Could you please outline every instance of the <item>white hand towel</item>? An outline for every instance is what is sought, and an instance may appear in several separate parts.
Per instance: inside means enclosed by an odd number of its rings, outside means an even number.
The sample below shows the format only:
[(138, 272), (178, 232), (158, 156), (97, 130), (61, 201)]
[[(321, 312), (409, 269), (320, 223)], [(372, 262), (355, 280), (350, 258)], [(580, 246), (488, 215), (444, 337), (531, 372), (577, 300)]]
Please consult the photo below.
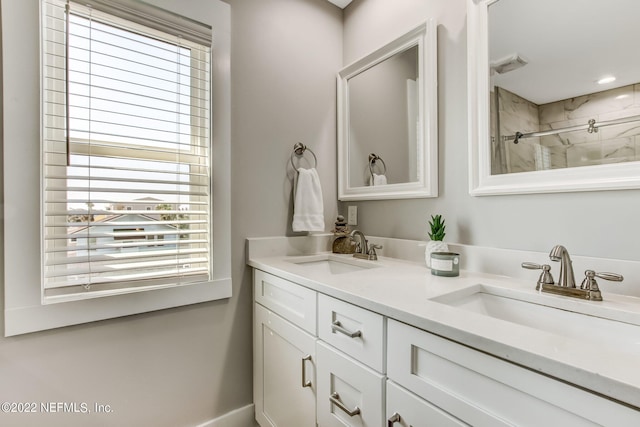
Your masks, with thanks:
[(387, 183), (387, 179), (385, 175), (383, 174), (377, 174), (373, 173), (373, 177), (370, 180), (370, 185), (373, 186), (382, 185), (386, 185)]
[(297, 176), (297, 182), (295, 186), (294, 213), (292, 225), (293, 232), (310, 231), (324, 231), (323, 200), (319, 177), (316, 168), (309, 169), (299, 168)]

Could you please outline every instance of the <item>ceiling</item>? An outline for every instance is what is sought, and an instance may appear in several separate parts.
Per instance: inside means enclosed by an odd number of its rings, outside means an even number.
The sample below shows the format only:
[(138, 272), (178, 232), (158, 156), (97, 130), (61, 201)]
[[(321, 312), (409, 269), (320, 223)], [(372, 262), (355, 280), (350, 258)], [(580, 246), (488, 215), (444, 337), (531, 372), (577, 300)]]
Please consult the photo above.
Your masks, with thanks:
[[(523, 67), (505, 74), (493, 74), (492, 83), (505, 88), (537, 104), (541, 104), (640, 82), (640, 55), (636, 51), (640, 33), (640, 1), (636, 0), (501, 0), (489, 6), (489, 29), (490, 63), (517, 53), (529, 63)], [(598, 85), (595, 81), (607, 75), (616, 75), (616, 81), (607, 85)]]

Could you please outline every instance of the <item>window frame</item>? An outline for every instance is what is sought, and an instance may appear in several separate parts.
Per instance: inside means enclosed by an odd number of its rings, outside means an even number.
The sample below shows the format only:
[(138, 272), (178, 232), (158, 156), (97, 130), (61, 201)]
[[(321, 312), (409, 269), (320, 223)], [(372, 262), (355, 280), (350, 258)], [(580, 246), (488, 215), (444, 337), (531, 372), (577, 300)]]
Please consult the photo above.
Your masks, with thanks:
[[(213, 28), (211, 66), (210, 145), (212, 210), (211, 215), (213, 276), (209, 282), (88, 299), (43, 305), (40, 272), (43, 260), (40, 254), (41, 205), (40, 184), (40, 150), (41, 114), (33, 114), (41, 109), (40, 31), (34, 32), (33, 27), (40, 28), (41, 1), (16, 2), (11, 0), (2, 0), (3, 64), (3, 133), (4, 234), (5, 290), (5, 336), (9, 336), (123, 316), (232, 297), (231, 268), (230, 155), (230, 6), (219, 0), (202, 0), (185, 5), (171, 0), (161, 0), (156, 3), (170, 13), (209, 24)], [(130, 6), (139, 2), (119, 1)], [(20, 44), (9, 41), (21, 40)]]
[[(42, 164), (42, 188), (64, 187), (61, 191), (47, 192), (43, 205), (42, 250), (44, 260), (55, 260), (55, 247), (67, 245), (59, 240), (49, 240), (48, 236), (55, 235), (60, 228), (57, 224), (66, 222), (66, 216), (48, 213), (47, 209), (60, 209), (52, 206), (57, 198), (72, 199), (63, 189), (83, 184), (60, 183), (62, 171), (55, 173), (53, 179), (49, 178), (48, 168), (68, 170), (86, 163), (82, 161), (76, 165), (73, 158), (86, 156), (88, 177), (92, 174), (91, 158), (98, 157), (102, 166), (117, 165), (119, 159), (149, 163), (160, 162), (180, 166), (190, 165), (205, 176), (210, 176), (209, 104), (208, 106), (210, 79), (202, 76), (210, 76), (210, 42), (199, 42), (148, 26), (131, 16), (117, 16), (102, 10), (97, 10), (77, 0), (42, 0), (42, 7), (41, 51), (43, 80), (42, 93), (43, 119), (43, 156), (51, 158)], [(189, 67), (189, 95), (178, 87), (180, 99), (166, 99), (164, 108), (180, 108), (189, 102), (190, 146), (185, 147), (181, 137), (179, 144), (163, 141), (158, 144), (164, 147), (156, 152), (155, 142), (139, 139), (135, 133), (129, 138), (129, 129), (124, 126), (124, 132), (118, 131), (85, 135), (84, 125), (72, 124), (75, 118), (84, 118), (90, 130), (93, 116), (91, 72), (93, 65), (91, 50), (92, 40), (96, 40), (98, 45), (104, 43), (104, 32), (124, 39), (119, 47), (128, 48), (125, 40), (132, 40), (134, 50), (148, 44), (155, 53), (155, 49), (180, 49), (178, 61), (182, 67), (184, 56), (188, 50), (189, 60), (183, 63)], [(208, 281), (211, 276), (212, 234), (207, 222), (201, 235), (206, 235), (206, 268), (183, 276), (185, 264), (164, 265), (165, 269), (175, 270), (175, 273), (158, 276), (145, 276), (138, 279), (125, 279), (139, 272), (124, 262), (116, 265), (123, 267), (118, 272), (123, 275), (120, 280), (102, 282), (99, 277), (112, 275), (103, 269), (104, 259), (79, 263), (68, 257), (67, 264), (54, 262), (42, 268), (42, 283), (43, 303), (47, 304), (131, 292), (140, 292), (161, 287), (181, 286), (190, 283)], [(87, 51), (86, 63), (87, 71), (67, 60), (67, 75), (79, 73), (88, 79), (73, 77), (66, 81), (74, 85), (69, 87), (66, 102), (60, 103), (59, 75), (64, 53), (60, 51), (60, 34), (67, 34), (67, 58), (81, 58)], [(63, 118), (68, 115), (71, 119), (66, 121), (67, 133), (66, 156), (57, 155), (62, 131), (56, 131), (51, 118)], [(196, 187), (205, 190), (210, 196), (210, 179), (194, 178)], [(178, 81), (179, 75), (170, 73), (183, 71), (161, 68), (163, 78)], [(145, 236), (120, 236), (113, 240), (131, 243), (137, 240), (146, 240)], [(121, 80), (114, 81), (111, 89), (120, 90), (119, 83), (131, 84), (124, 75)], [(78, 273), (73, 267), (93, 269), (100, 271), (95, 277), (86, 271)], [(99, 225), (86, 227), (88, 233), (105, 231)], [(210, 219), (211, 201), (207, 198), (205, 217)], [(153, 78), (153, 72), (145, 64), (142, 70), (131, 70), (148, 73)], [(92, 23), (96, 24), (96, 39), (91, 34)], [(83, 92), (88, 92), (74, 101), (74, 93)], [(93, 194), (89, 189), (85, 203), (89, 203)], [(182, 248), (191, 248), (194, 243), (183, 242)], [(204, 260), (195, 261), (202, 269)], [(122, 102), (133, 102), (123, 95)], [(153, 252), (146, 252), (149, 258), (155, 257)], [(95, 51), (100, 56), (103, 52), (99, 48)], [(47, 272), (56, 273), (50, 279)], [(208, 28), (202, 30), (210, 37)], [(117, 135), (115, 140), (110, 139), (110, 135)], [(65, 266), (71, 266), (70, 270), (65, 271)], [(102, 67), (100, 60), (95, 65)], [(57, 282), (61, 277), (64, 284)], [(89, 45), (83, 47), (83, 40)], [(117, 107), (109, 111), (117, 112)], [(100, 166), (96, 173), (100, 176)]]

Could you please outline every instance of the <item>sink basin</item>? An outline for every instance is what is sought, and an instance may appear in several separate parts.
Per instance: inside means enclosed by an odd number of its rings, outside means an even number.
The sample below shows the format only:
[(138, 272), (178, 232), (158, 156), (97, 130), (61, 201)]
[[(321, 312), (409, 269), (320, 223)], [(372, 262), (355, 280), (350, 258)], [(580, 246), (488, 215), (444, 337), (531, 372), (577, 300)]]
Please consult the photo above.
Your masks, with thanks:
[(608, 347), (610, 349), (640, 356), (640, 323), (638, 319), (638, 312), (634, 313), (600, 306), (594, 302), (578, 302), (562, 298), (482, 285), (478, 285), (473, 287), (443, 295), (431, 300), (471, 312), (574, 339)]
[(290, 259), (289, 262), (299, 265), (304, 267), (307, 272), (336, 275), (380, 267), (372, 261), (361, 260), (350, 257), (342, 257), (331, 254), (321, 254)]

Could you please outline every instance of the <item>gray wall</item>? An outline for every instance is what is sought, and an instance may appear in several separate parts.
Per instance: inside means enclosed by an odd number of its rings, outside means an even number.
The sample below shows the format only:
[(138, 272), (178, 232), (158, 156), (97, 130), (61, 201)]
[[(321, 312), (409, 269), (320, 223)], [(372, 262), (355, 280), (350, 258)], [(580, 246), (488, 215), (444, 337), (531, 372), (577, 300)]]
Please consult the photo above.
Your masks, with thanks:
[[(252, 402), (252, 296), (250, 271), (245, 267), (244, 237), (289, 234), (291, 229), (290, 183), (286, 167), (293, 144), (299, 140), (309, 145), (317, 155), (324, 193), (327, 228), (331, 226), (336, 210), (335, 145), (335, 73), (342, 65), (342, 12), (324, 0), (228, 0), (232, 8), (232, 191), (232, 240), (233, 295), (231, 299), (8, 338), (0, 338), (0, 400), (22, 402), (94, 402), (112, 405), (114, 413), (101, 415), (55, 414), (0, 414), (0, 425), (100, 426), (182, 426), (195, 425)], [(0, 329), (4, 329), (4, 319), (0, 317)], [(5, 305), (0, 291), (0, 305)]]
[(348, 205), (358, 205), (359, 226), (366, 234), (411, 239), (426, 239), (427, 220), (430, 214), (439, 213), (444, 215), (448, 224), (446, 241), (468, 244), (548, 252), (555, 243), (565, 244), (572, 254), (598, 257), (640, 260), (640, 222), (637, 217), (640, 210), (640, 193), (636, 191), (620, 191), (508, 196), (472, 197), (468, 195), (468, 173), (466, 67), (466, 2), (461, 0), (355, 0), (344, 12), (344, 34), (343, 61), (346, 65), (421, 23), (425, 18), (434, 17), (438, 23), (439, 166), (440, 198), (403, 201), (380, 201), (339, 203), (340, 212), (346, 213)]

